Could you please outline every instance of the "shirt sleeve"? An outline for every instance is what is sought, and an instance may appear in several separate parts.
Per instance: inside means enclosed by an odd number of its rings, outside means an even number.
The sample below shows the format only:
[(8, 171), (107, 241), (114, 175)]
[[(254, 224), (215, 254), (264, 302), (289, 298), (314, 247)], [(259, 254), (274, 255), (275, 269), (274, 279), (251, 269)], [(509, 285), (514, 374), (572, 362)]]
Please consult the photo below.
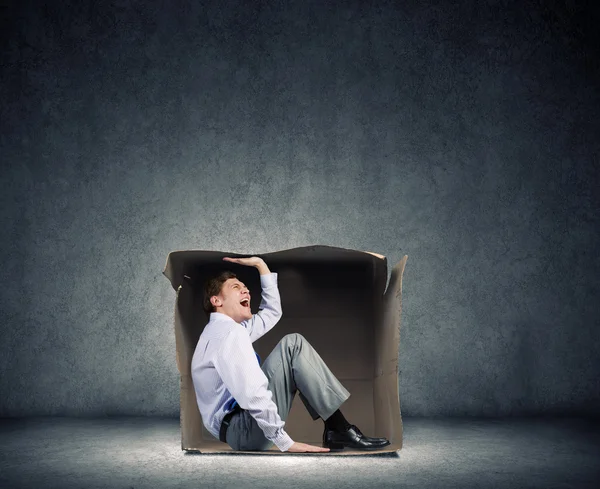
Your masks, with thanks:
[(268, 380), (258, 364), (249, 336), (246, 330), (236, 327), (225, 337), (219, 352), (214, 359), (214, 365), (224, 384), (241, 407), (250, 413), (264, 433), (266, 438), (273, 443), (282, 451), (287, 451), (294, 442), (283, 429), (284, 424), (277, 411), (277, 407), (272, 398), (272, 393), (268, 389)]
[(254, 342), (265, 334), (275, 326), (282, 316), (282, 311), (280, 295), (278, 288), (278, 276), (276, 272), (269, 273), (271, 274), (260, 275), (261, 289), (261, 301), (258, 312), (252, 316), (252, 318), (242, 322), (241, 325), (247, 329), (251, 342)]

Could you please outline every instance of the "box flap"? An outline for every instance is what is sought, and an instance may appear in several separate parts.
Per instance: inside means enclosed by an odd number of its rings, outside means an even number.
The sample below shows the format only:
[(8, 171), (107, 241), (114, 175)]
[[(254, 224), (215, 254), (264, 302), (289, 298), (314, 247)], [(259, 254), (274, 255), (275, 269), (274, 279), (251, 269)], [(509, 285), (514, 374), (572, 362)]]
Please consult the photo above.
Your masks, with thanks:
[(383, 299), (383, 317), (376, 334), (374, 396), (375, 432), (384, 434), (391, 442), (402, 446), (403, 433), (398, 383), (400, 334), (402, 303), (402, 280), (407, 258), (406, 254), (392, 269), (391, 277)]
[(196, 250), (174, 251), (169, 253), (162, 273), (168, 278), (175, 291), (187, 280), (193, 282), (198, 270), (204, 267), (224, 264), (231, 265), (231, 263), (223, 262), (222, 258), (226, 256), (237, 257), (258, 256), (264, 259), (266, 263), (275, 265), (284, 263), (305, 261), (310, 262), (335, 262), (342, 263), (346, 261), (364, 261), (373, 263), (373, 278), (376, 274), (375, 270), (378, 264), (382, 264), (387, 276), (387, 262), (385, 256), (371, 252), (353, 250), (323, 245), (314, 245), (263, 254), (243, 254), (228, 252), (205, 250)]

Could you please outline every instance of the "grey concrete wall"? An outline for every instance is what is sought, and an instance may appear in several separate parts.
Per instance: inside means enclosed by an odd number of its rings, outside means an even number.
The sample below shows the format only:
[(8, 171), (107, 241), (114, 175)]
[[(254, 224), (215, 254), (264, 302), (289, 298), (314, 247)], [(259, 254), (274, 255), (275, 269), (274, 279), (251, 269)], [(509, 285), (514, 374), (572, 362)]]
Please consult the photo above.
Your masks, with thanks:
[(179, 415), (179, 386), (172, 321), (175, 293), (161, 272), (168, 252), (183, 249), (212, 249), (254, 254), (320, 243), (386, 254), (390, 267), (407, 254), (399, 382), (403, 415), (596, 414), (600, 408), (598, 211), (599, 87), (597, 16), (560, 2), (466, 2), (462, 5), (439, 2), (358, 2), (336, 7), (319, 3), (227, 2), (227, 8), (193, 2), (145, 2), (23, 2), (7, 8), (2, 27), (0, 249), (0, 416), (130, 414)]

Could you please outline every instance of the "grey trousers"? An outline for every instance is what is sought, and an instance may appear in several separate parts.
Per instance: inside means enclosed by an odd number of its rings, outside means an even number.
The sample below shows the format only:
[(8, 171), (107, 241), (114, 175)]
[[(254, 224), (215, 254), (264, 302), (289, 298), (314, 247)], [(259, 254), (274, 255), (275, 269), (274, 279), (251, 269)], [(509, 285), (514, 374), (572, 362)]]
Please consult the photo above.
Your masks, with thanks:
[[(319, 355), (305, 338), (301, 334), (293, 333), (283, 337), (264, 362), (261, 367), (268, 380), (268, 388), (272, 394), (272, 400), (276, 404), (279, 416), (284, 422), (287, 418), (297, 390), (301, 399), (313, 420), (329, 418), (351, 395), (332, 373)], [(233, 415), (226, 433), (226, 441), (233, 450), (269, 450), (274, 444), (266, 439), (263, 432), (249, 412), (244, 410)]]

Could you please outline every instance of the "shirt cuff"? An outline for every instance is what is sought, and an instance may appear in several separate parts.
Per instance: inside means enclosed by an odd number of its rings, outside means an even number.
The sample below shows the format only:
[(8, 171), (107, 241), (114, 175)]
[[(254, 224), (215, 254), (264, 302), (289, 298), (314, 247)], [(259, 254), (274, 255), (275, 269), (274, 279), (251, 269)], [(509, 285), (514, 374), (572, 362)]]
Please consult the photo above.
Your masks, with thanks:
[(287, 451), (294, 443), (290, 436), (282, 429), (280, 435), (271, 441), (283, 452)]
[(267, 287), (273, 285), (277, 285), (277, 273), (275, 272), (271, 272), (273, 273), (262, 275), (260, 275), (261, 288), (262, 287)]

